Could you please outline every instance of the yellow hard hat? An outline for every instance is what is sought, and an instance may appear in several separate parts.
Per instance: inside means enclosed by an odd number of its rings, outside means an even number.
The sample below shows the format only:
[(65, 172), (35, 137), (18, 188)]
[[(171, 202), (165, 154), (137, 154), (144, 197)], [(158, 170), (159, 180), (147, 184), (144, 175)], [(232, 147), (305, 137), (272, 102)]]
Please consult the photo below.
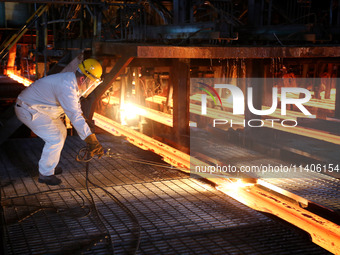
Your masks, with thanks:
[(90, 58), (81, 62), (78, 66), (82, 73), (84, 74), (93, 81), (99, 81), (101, 80), (102, 72), (102, 67), (100, 63), (95, 59)]

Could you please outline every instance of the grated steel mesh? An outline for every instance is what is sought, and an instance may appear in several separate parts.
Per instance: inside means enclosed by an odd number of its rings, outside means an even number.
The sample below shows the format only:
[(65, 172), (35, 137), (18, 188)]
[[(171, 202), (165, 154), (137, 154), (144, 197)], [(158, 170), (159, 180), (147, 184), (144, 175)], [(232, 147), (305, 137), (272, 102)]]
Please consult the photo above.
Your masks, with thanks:
[(126, 160), (128, 158), (141, 158), (163, 163), (160, 159), (149, 152), (140, 150), (118, 138), (100, 135), (99, 139), (105, 147), (111, 147), (114, 152), (124, 156), (92, 160), (90, 164), (89, 178), (96, 184), (106, 189), (133, 212), (139, 223), (135, 222), (119, 204), (100, 188), (90, 185), (90, 191), (93, 196), (100, 220), (96, 214), (85, 185), (85, 164), (74, 161), (76, 153), (84, 144), (78, 137), (68, 137), (62, 155), (60, 165), (65, 170), (61, 176), (63, 182), (60, 187), (51, 187), (37, 182), (38, 171), (36, 167), (42, 146), (41, 139), (14, 139), (9, 141), (0, 148), (1, 203), (4, 211), (6, 250), (7, 254), (112, 254), (112, 245), (115, 254), (132, 254), (140, 236), (140, 244), (137, 254), (328, 254), (328, 252), (309, 241), (304, 235), (300, 235), (292, 229), (278, 223), (264, 215), (245, 206), (216, 190), (212, 187), (175, 170), (140, 164)]

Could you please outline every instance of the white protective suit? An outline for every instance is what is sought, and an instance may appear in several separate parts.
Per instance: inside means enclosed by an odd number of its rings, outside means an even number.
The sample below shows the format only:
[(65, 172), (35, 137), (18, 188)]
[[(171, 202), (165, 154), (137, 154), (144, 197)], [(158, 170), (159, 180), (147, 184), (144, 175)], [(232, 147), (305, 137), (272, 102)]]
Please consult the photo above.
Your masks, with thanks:
[(82, 140), (89, 136), (92, 133), (82, 114), (78, 86), (75, 74), (71, 72), (66, 72), (45, 77), (36, 81), (18, 95), (17, 103), (15, 110), (17, 117), (26, 125), (38, 136), (43, 139), (45, 143), (39, 163), (39, 173), (45, 176), (49, 176), (54, 174), (54, 170), (59, 161), (61, 152), (67, 135), (67, 131), (65, 125), (59, 117), (65, 113), (68, 117)]

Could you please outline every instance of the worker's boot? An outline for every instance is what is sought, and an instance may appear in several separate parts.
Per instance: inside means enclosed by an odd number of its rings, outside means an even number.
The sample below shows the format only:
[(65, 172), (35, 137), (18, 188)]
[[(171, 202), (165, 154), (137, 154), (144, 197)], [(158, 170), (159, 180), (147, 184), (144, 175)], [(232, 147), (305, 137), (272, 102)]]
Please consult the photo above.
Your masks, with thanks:
[(44, 183), (48, 185), (58, 185), (62, 182), (61, 179), (60, 179), (54, 175), (49, 176), (45, 176), (40, 174), (39, 175), (38, 181), (41, 183)]
[(56, 175), (62, 174), (63, 170), (61, 167), (56, 167), (54, 173)]

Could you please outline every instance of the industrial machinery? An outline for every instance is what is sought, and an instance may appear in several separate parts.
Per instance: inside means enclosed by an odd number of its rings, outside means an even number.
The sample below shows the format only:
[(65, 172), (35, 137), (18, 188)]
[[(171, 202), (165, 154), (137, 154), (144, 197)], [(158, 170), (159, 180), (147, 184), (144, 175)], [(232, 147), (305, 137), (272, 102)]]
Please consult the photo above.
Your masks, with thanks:
[[(206, 181), (220, 191), (252, 208), (281, 218), (308, 233), (314, 243), (335, 254), (340, 252), (339, 216), (340, 136), (340, 46), (340, 0), (317, 1), (313, 0), (194, 0), (174, 0), (170, 1), (152, 0), (125, 1), (103, 0), (78, 1), (64, 0), (44, 0), (34, 1), (25, 0), (18, 2), (0, 2), (1, 73), (0, 114), (0, 145), (9, 138), (34, 137), (15, 117), (12, 106), (21, 90), (43, 76), (60, 72), (74, 71), (83, 59), (93, 57), (100, 61), (103, 67), (103, 81), (88, 97), (81, 100), (84, 115), (98, 132), (122, 137), (135, 146), (160, 156), (168, 165), (155, 164), (170, 171), (174, 169)], [(123, 160), (120, 154), (116, 152), (102, 160)], [(145, 160), (126, 157), (141, 164), (153, 163)], [(270, 169), (278, 169), (280, 176), (267, 174)], [(66, 118), (69, 135), (73, 136), (74, 130)], [(81, 151), (80, 158), (85, 159), (87, 151)], [(147, 188), (145, 192), (153, 196), (152, 189)], [(111, 171), (104, 169), (105, 175), (111, 176)], [(167, 190), (170, 194), (177, 192), (175, 188)], [(218, 167), (227, 171), (217, 173)], [(16, 79), (20, 84), (10, 84)], [(237, 107), (243, 111), (235, 113)], [(144, 203), (137, 198), (138, 205)], [(254, 174), (253, 169), (261, 169)]]

